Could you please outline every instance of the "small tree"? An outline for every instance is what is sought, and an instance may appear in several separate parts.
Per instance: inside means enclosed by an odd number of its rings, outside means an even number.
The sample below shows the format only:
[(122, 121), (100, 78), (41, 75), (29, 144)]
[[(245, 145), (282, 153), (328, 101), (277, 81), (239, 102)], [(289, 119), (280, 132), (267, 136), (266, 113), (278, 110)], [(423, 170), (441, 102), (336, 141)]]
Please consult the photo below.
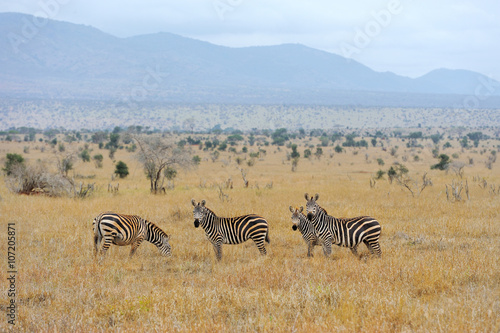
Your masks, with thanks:
[(57, 166), (59, 173), (65, 177), (68, 177), (68, 172), (73, 169), (73, 165), (75, 158), (76, 155), (72, 154), (73, 153), (68, 153), (61, 157), (60, 159), (58, 158), (57, 162)]
[(440, 134), (432, 134), (430, 137), (434, 144), (438, 144), (441, 139), (442, 139), (442, 135)]
[(323, 151), (321, 147), (317, 147), (316, 150), (315, 155), (317, 159), (318, 157), (318, 159), (323, 155)]
[(180, 148), (173, 143), (168, 143), (157, 137), (148, 138), (134, 137), (139, 147), (138, 158), (143, 164), (146, 176), (150, 181), (150, 189), (151, 193), (156, 194), (160, 192), (163, 187), (163, 184), (165, 176), (163, 170), (169, 166), (173, 167), (176, 165), (182, 168), (185, 168), (191, 166), (193, 161), (189, 154), (182, 148)]
[(285, 143), (289, 138), (289, 137), (287, 133), (287, 129), (283, 128), (282, 128), (275, 130), (272, 135), (273, 142), (271, 143), (279, 146), (283, 146)]
[(298, 158), (300, 157), (300, 153), (297, 150), (297, 146), (296, 144), (292, 144), (291, 149), (292, 149), (291, 158), (293, 159)]
[(439, 162), (436, 164), (431, 166), (431, 169), (446, 170), (448, 166), (451, 161), (449, 156), (445, 154), (441, 154), (438, 158), (439, 158)]
[(218, 149), (218, 150), (223, 151), (225, 151), (227, 148), (227, 141), (224, 141), (220, 143)]
[(94, 163), (96, 168), (102, 168), (103, 166), (103, 155), (101, 154), (97, 154), (93, 156)]
[(24, 159), (21, 155), (13, 153), (9, 153), (6, 155), (6, 159), (5, 166), (2, 170), (6, 173), (7, 176), (11, 175), (14, 168), (18, 166), (24, 165)]
[(115, 172), (113, 172), (121, 178), (124, 178), (129, 174), (128, 167), (123, 161), (118, 161), (117, 165), (116, 163)]
[(90, 155), (87, 149), (83, 150), (80, 154), (80, 158), (81, 158), (83, 162), (90, 162)]
[(194, 155), (196, 156), (193, 156), (192, 160), (195, 165), (199, 165), (201, 163), (201, 159), (198, 155)]

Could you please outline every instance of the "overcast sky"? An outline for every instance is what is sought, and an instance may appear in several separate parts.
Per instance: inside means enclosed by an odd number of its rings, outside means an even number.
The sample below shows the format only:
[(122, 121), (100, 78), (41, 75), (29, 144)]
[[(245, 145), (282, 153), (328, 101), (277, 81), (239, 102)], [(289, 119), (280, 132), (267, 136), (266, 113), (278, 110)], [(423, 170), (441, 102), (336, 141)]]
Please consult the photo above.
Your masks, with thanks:
[(355, 0), (351, 1), (317, 0), (146, 0), (0, 0), (0, 12), (21, 12), (60, 20), (89, 25), (116, 36), (122, 37), (164, 31), (232, 47), (289, 43), (299, 43), (354, 59), (378, 71), (390, 71), (404, 76), (416, 77), (438, 68), (465, 69), (477, 71), (500, 81), (500, 0)]

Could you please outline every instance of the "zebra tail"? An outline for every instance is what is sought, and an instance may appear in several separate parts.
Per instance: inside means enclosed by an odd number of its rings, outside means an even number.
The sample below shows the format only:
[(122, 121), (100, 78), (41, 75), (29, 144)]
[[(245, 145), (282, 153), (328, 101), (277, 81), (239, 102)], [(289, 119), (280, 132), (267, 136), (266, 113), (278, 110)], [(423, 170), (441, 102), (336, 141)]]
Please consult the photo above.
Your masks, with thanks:
[(265, 241), (268, 243), (270, 243), (269, 233), (267, 232), (266, 234)]
[(100, 228), (99, 229), (100, 219), (96, 221), (95, 218), (93, 222), (94, 235), (100, 238), (102, 238), (102, 234)]

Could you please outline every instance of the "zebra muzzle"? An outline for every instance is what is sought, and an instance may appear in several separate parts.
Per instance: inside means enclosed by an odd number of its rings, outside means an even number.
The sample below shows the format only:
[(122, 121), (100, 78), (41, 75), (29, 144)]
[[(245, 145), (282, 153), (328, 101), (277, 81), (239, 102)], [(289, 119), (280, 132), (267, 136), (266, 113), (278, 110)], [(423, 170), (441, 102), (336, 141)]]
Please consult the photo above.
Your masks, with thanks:
[(199, 220), (195, 220), (194, 223), (194, 227), (197, 228), (198, 228), (200, 224)]
[(297, 230), (297, 226), (296, 225), (292, 225), (292, 230), (296, 231)]
[(307, 215), (307, 219), (310, 221), (312, 221), (312, 220), (314, 216), (312, 213), (308, 213)]

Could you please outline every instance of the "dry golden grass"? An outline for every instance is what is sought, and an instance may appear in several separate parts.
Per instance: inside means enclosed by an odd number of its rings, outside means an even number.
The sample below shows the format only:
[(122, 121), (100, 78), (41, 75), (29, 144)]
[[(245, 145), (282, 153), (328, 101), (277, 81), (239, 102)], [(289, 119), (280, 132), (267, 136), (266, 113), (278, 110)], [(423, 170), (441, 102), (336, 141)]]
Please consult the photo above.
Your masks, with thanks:
[[(321, 160), (300, 160), (297, 171), (292, 172), (285, 150), (269, 146), (265, 157), (253, 166), (238, 166), (230, 153), (222, 153), (218, 161), (203, 160), (199, 167), (190, 171), (179, 171), (175, 188), (164, 195), (151, 196), (142, 169), (132, 154), (119, 150), (116, 157), (129, 165), (131, 175), (120, 182), (119, 194), (114, 195), (105, 191), (114, 168), (105, 151), (104, 169), (95, 169), (91, 163), (75, 165), (75, 174), (97, 176), (94, 180), (101, 189), (93, 196), (83, 200), (37, 196), (19, 196), (9, 193), (0, 178), (1, 252), (6, 254), (6, 222), (15, 222), (17, 230), (17, 262), (19, 269), (17, 285), (18, 319), (15, 327), (22, 332), (45, 331), (79, 332), (98, 331), (157, 331), (164, 332), (215, 331), (379, 332), (394, 331), (498, 332), (500, 328), (500, 197), (480, 187), (472, 179), (476, 174), (500, 186), (499, 161), (490, 170), (485, 167), (486, 153), (459, 151), (461, 161), (473, 156), (475, 164), (464, 169), (470, 188), (470, 200), (452, 203), (446, 200), (445, 186), (458, 176), (428, 169), (435, 162), (428, 147), (412, 152), (400, 148), (397, 159), (377, 147), (328, 156), (334, 147), (327, 147)], [(315, 257), (308, 260), (306, 246), (299, 234), (291, 229), (289, 206), (305, 205), (304, 192), (320, 194), (319, 202), (331, 215), (342, 217), (369, 215), (376, 217), (382, 225), (382, 258), (357, 259), (345, 248), (334, 247), (332, 257), (325, 259), (320, 248), (315, 248)], [(171, 235), (172, 257), (166, 260), (150, 243), (143, 243), (133, 258), (128, 260), (129, 248), (112, 246), (102, 265), (97, 264), (93, 259), (92, 219), (104, 210), (140, 215), (155, 223)], [(262, 258), (252, 241), (236, 246), (223, 245), (223, 260), (218, 262), (202, 230), (193, 228), (191, 198), (207, 200), (207, 206), (223, 217), (255, 212), (269, 219), (271, 244), (267, 244), (268, 256)], [(427, 171), (434, 183), (415, 198), (406, 190), (383, 179), (370, 189), (369, 179), (379, 168), (376, 157), (386, 160), (385, 171), (393, 161), (417, 153), (422, 158), (417, 162), (403, 162), (417, 180)], [(234, 182), (234, 189), (222, 189), (230, 200), (221, 202), (217, 185), (229, 178)], [(52, 157), (49, 152), (42, 153), (33, 145), (26, 157), (32, 160)], [(0, 152), (22, 152), (22, 144), (2, 143)], [(246, 168), (251, 188), (243, 188), (240, 167)], [(6, 289), (6, 262), (1, 272), (2, 288)], [(5, 318), (0, 323), (0, 330), (5, 331), (9, 326)], [(4, 311), (8, 301), (3, 297), (0, 306)], [(204, 159), (208, 153), (195, 150)], [(363, 245), (359, 252), (369, 252)], [(264, 188), (272, 181), (272, 189)]]

